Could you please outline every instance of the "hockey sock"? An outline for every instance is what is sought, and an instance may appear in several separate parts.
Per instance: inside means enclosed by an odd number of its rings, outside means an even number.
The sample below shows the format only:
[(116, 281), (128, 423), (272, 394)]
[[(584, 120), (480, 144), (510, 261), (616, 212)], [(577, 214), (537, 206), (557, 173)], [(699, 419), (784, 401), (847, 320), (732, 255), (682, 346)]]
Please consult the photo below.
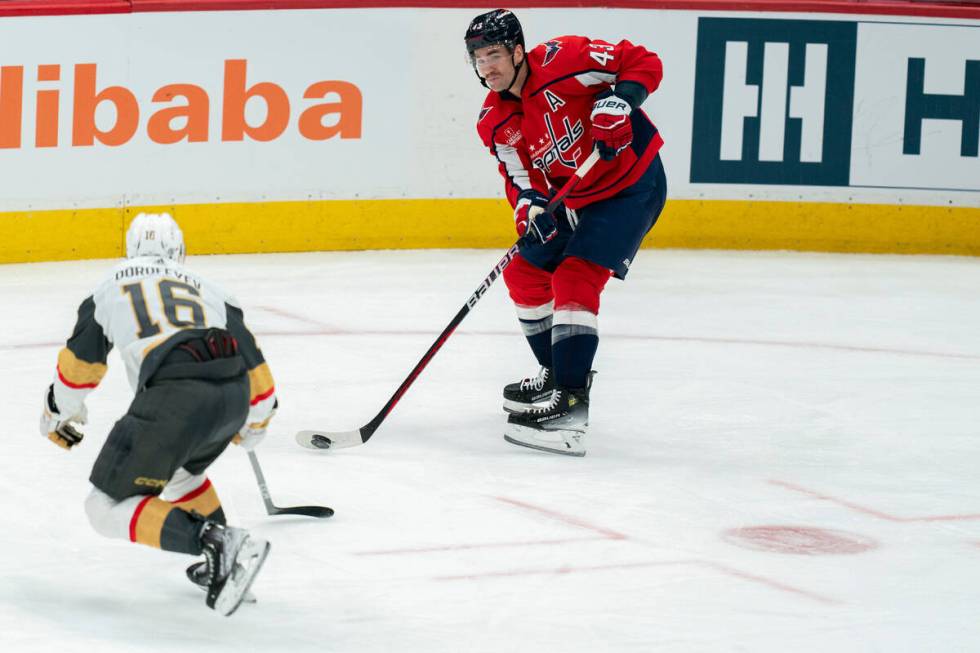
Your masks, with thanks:
[(183, 468), (179, 468), (168, 483), (159, 497), (174, 504), (177, 507), (188, 512), (195, 512), (214, 522), (225, 525), (226, 519), (218, 496), (214, 487), (204, 473), (194, 475)]
[(553, 302), (544, 305), (535, 307), (517, 306), (517, 313), (522, 330), (539, 364), (546, 367), (552, 367), (552, 346)]
[[(118, 501), (94, 487), (85, 502), (86, 513), (94, 529), (101, 535), (116, 539), (124, 539), (165, 550), (196, 555), (201, 554), (200, 531), (205, 518), (201, 514), (180, 509), (173, 503), (151, 495), (137, 495)], [(210, 513), (223, 520), (224, 514), (219, 507)]]
[(125, 539), (164, 550), (197, 555), (201, 553), (200, 532), (204, 517), (177, 509), (173, 504), (151, 495), (139, 495), (116, 501), (98, 489), (93, 489), (85, 503), (86, 512), (93, 527), (99, 534), (112, 538)]
[(523, 332), (535, 357), (540, 365), (552, 368), (552, 327), (554, 307), (551, 274), (530, 264), (519, 254), (504, 271), (503, 276), (511, 297), (515, 304), (519, 321)]
[(209, 479), (205, 478), (204, 484), (187, 494), (173, 501), (176, 507), (187, 512), (195, 512), (207, 518), (222, 525), (226, 525), (226, 519), (217, 494)]
[(556, 385), (569, 388), (585, 388), (598, 345), (598, 323), (599, 297), (610, 275), (610, 271), (598, 265), (576, 257), (569, 257), (560, 264), (552, 279), (556, 307), (552, 332), (552, 356)]
[(202, 552), (200, 537), (201, 530), (204, 520), (203, 516), (178, 509), (171, 503), (153, 496), (147, 496), (138, 504), (130, 522), (129, 537), (131, 541), (162, 549), (168, 551), (198, 555)]
[[(570, 316), (571, 323), (556, 325), (553, 337), (552, 353), (556, 385), (568, 388), (584, 388), (587, 384), (587, 379), (598, 345), (597, 329), (594, 315), (583, 313), (583, 315)], [(592, 326), (586, 324), (585, 316), (592, 317)]]

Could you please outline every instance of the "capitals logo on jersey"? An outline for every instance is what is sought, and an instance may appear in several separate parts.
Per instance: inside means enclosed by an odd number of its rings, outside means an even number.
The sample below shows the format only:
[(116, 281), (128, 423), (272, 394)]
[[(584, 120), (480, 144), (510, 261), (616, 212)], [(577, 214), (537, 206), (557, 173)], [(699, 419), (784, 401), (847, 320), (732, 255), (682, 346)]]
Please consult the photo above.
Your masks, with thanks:
[[(564, 129), (564, 133), (559, 133), (550, 114), (544, 114), (544, 120), (547, 130), (548, 138), (542, 138), (540, 142), (548, 147), (542, 152), (535, 152), (533, 148), (530, 153), (532, 157), (532, 165), (550, 174), (552, 165), (557, 162), (566, 167), (574, 169), (576, 165), (575, 160), (581, 152), (582, 144), (578, 142), (585, 131), (581, 118), (573, 124), (568, 116), (563, 116), (560, 126)], [(577, 147), (570, 157), (565, 155), (571, 150), (577, 146)]]
[[(585, 128), (580, 118), (573, 123), (568, 115), (561, 115), (560, 111), (568, 103), (554, 92), (544, 88), (543, 96), (549, 108), (543, 115), (544, 124), (546, 128), (546, 135), (539, 140), (537, 149), (533, 143), (529, 152), (532, 158), (532, 165), (550, 174), (553, 163), (558, 162), (567, 167), (576, 168), (575, 161), (581, 150), (581, 146), (578, 142), (585, 132)], [(570, 158), (565, 154), (575, 149)], [(560, 117), (560, 121), (556, 121)]]
[(544, 44), (546, 51), (542, 63), (542, 67), (546, 66), (554, 60), (561, 48), (561, 42), (556, 40), (551, 40)]

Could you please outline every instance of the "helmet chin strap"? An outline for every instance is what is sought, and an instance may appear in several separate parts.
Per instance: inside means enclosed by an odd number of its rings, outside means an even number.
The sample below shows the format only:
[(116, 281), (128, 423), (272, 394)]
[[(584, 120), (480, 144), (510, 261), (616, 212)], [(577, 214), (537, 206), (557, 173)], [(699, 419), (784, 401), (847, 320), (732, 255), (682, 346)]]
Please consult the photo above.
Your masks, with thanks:
[(514, 60), (514, 52), (512, 52), (512, 62), (515, 71), (511, 81), (508, 86), (505, 90), (509, 93), (515, 83), (522, 67), (524, 66), (527, 60), (526, 54), (519, 65)]

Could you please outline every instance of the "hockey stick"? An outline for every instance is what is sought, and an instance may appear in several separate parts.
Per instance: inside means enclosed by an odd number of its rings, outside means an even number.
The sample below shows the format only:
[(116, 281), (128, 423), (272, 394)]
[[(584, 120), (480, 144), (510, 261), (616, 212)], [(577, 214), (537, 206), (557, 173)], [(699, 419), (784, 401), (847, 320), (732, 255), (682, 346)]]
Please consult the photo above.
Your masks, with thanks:
[[(356, 430), (337, 432), (310, 430), (303, 430), (296, 434), (297, 443), (306, 448), (320, 450), (351, 447), (366, 443), (419, 375), (467, 315), (479, 301), (497, 278), (519, 252), (519, 246), (516, 242), (506, 253), (477, 288), (423, 356), (377, 415), (367, 424)], [(599, 152), (595, 149), (574, 173), (572, 177), (549, 202), (546, 211), (553, 212), (587, 174), (599, 159)]]
[(331, 508), (323, 506), (276, 507), (272, 502), (270, 494), (262, 471), (256, 455), (253, 451), (248, 451), (248, 457), (255, 475), (268, 515), (302, 515), (319, 518), (326, 518), (331, 516), (335, 513)]

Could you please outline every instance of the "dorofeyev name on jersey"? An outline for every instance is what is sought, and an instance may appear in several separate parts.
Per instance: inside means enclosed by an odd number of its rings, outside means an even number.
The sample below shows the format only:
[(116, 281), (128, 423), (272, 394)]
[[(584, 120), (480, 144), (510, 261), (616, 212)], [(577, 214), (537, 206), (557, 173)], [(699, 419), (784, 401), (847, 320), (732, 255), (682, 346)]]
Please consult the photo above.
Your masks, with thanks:
[(192, 285), (199, 290), (203, 287), (200, 281), (183, 271), (172, 268), (168, 266), (150, 266), (134, 265), (124, 267), (116, 271), (114, 275), (114, 280), (117, 281), (124, 279), (139, 278), (144, 278), (154, 276), (160, 276), (174, 279)]

